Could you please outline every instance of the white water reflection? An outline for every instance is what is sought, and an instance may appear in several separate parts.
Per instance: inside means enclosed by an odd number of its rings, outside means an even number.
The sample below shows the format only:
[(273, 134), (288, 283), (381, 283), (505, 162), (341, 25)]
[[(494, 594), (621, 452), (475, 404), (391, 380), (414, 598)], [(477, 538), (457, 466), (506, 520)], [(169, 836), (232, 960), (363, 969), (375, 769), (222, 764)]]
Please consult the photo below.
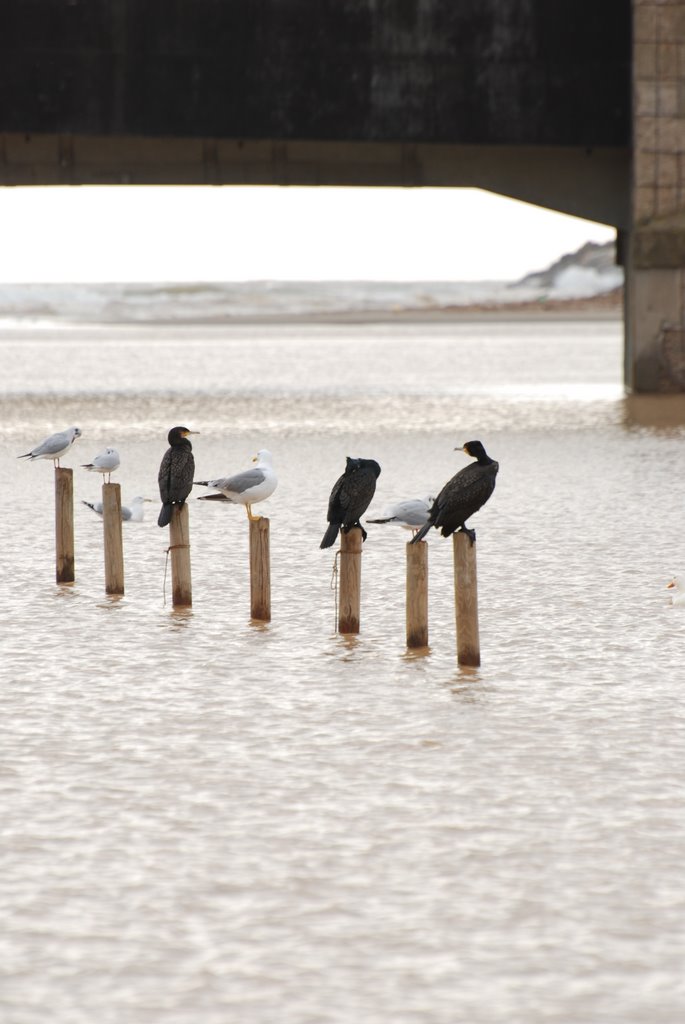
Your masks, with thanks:
[[(468, 1024), (640, 1024), (679, 1021), (683, 1008), (682, 693), (683, 613), (668, 606), (664, 584), (684, 564), (682, 464), (685, 418), (680, 400), (624, 399), (620, 391), (620, 325), (605, 322), (348, 328), (126, 329), (4, 339), (2, 486), (4, 541), (0, 548), (3, 738), (0, 774), (4, 837), (0, 1009), (7, 1024), (273, 1023)], [(78, 422), (88, 446), (117, 442), (123, 493), (157, 497), (156, 474), (169, 426), (184, 421), (194, 429), (198, 478), (224, 473), (263, 446), (273, 451), (281, 483), (263, 509), (271, 521), (273, 622), (259, 629), (249, 622), (246, 521), (242, 510), (191, 503), (194, 609), (181, 615), (162, 603), (165, 546), (152, 505), (143, 524), (125, 524), (126, 596), (115, 603), (104, 596), (101, 523), (78, 500), (98, 498), (97, 481), (75, 467), (77, 581), (71, 588), (54, 586), (53, 475), (49, 463), (26, 466), (13, 456), (53, 430)], [(362, 632), (356, 640), (335, 636), (330, 553), (319, 551), (329, 490), (349, 453), (379, 459), (378, 503), (435, 490), (465, 461), (454, 445), (479, 436), (501, 465), (496, 493), (477, 518), (482, 667), (460, 671), (455, 660), (450, 543), (430, 537), (430, 653), (408, 657), (404, 644), (404, 535), (371, 527), (364, 553)]]

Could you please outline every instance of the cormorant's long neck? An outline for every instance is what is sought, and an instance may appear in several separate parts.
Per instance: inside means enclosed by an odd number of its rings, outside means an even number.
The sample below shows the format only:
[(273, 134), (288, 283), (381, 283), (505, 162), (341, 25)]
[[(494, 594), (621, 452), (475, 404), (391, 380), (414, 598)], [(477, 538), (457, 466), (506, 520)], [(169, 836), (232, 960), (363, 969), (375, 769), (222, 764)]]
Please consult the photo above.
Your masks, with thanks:
[(477, 460), (478, 464), (484, 466), (490, 465), (495, 461), (489, 457), (485, 451), (480, 455), (479, 455)]

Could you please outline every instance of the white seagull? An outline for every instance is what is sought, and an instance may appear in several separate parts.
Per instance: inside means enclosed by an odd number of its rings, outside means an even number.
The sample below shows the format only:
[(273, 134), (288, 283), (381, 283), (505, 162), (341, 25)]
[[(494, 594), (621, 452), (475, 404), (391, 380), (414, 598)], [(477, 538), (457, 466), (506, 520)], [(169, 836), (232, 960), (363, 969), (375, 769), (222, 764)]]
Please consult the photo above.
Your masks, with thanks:
[(210, 487), (218, 491), (218, 494), (204, 495), (198, 500), (226, 500), (232, 503), (245, 505), (249, 520), (255, 521), (262, 517), (252, 515), (252, 505), (268, 498), (276, 488), (278, 479), (272, 465), (272, 455), (268, 450), (262, 449), (253, 458), (254, 467), (229, 477), (203, 481), (194, 481), (198, 485)]
[[(124, 506), (121, 507), (121, 515), (122, 521), (128, 521), (138, 523), (143, 521), (144, 517), (144, 503), (153, 501), (152, 500), (141, 496), (137, 496), (132, 499), (131, 508)], [(83, 500), (83, 504), (90, 508), (97, 514), (103, 516), (103, 504), (99, 501), (93, 503)]]
[(366, 523), (383, 524), (395, 524), (415, 534), (428, 520), (429, 512), (435, 499), (431, 496), (418, 499), (408, 499), (386, 507), (383, 513), (375, 518), (366, 518)]
[(120, 463), (120, 457), (118, 451), (110, 446), (102, 450), (89, 464), (82, 464), (82, 467), (92, 472), (99, 472), (106, 475), (109, 483), (111, 479), (111, 473), (119, 467)]
[(29, 452), (17, 458), (27, 458), (32, 461), (38, 459), (50, 459), (59, 466), (60, 457), (66, 453), (77, 438), (81, 436), (80, 428), (73, 426), (49, 436)]
[(674, 576), (667, 585), (666, 589), (671, 590), (671, 605), (685, 605), (685, 580), (679, 576)]

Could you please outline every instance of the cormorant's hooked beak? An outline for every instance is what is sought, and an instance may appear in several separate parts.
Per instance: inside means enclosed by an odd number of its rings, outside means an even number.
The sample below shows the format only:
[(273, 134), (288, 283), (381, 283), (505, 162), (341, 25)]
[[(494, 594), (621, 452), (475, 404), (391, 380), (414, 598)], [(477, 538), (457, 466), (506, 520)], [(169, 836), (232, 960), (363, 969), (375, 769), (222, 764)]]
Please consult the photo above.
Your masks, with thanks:
[(199, 431), (191, 430), (187, 430), (182, 433), (183, 438), (184, 437), (185, 437), (192, 434), (197, 434), (201, 433)]
[(466, 445), (462, 445), (464, 446), (458, 446), (453, 449), (453, 450), (458, 451), (462, 451), (468, 454), (467, 448)]

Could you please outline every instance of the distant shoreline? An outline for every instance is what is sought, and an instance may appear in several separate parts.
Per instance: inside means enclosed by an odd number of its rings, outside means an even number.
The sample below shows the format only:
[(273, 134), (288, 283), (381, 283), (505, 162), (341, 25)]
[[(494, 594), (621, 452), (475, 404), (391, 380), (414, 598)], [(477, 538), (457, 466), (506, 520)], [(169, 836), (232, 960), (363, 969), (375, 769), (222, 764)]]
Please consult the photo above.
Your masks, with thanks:
[(169, 318), (161, 316), (147, 318), (85, 319), (70, 320), (68, 316), (42, 319), (41, 325), (31, 324), (31, 318), (16, 317), (11, 324), (3, 325), (0, 315), (0, 332), (28, 328), (51, 331), (85, 327), (106, 329), (119, 327), (154, 328), (216, 328), (246, 325), (294, 325), (433, 324), (468, 322), (535, 322), (571, 320), (576, 321), (615, 321), (623, 318), (623, 288), (587, 298), (550, 298), (505, 302), (489, 302), (439, 306), (358, 310), (282, 312), (180, 316)]
[[(398, 309), (287, 313), (269, 313), (187, 319), (144, 321), (159, 326), (167, 324), (221, 326), (256, 324), (347, 324), (438, 323), (484, 321), (605, 320), (610, 321), (623, 319), (623, 288), (611, 292), (586, 298), (528, 300), (517, 302), (454, 305), (441, 307)], [(142, 325), (141, 321), (126, 321)]]
[(495, 312), (499, 315), (513, 313), (528, 316), (559, 316), (576, 317), (599, 316), (610, 318), (621, 318), (623, 314), (623, 287), (586, 298), (543, 298), (518, 302), (491, 304), (482, 304), (457, 307), (450, 307), (450, 311), (458, 312), (481, 313)]

